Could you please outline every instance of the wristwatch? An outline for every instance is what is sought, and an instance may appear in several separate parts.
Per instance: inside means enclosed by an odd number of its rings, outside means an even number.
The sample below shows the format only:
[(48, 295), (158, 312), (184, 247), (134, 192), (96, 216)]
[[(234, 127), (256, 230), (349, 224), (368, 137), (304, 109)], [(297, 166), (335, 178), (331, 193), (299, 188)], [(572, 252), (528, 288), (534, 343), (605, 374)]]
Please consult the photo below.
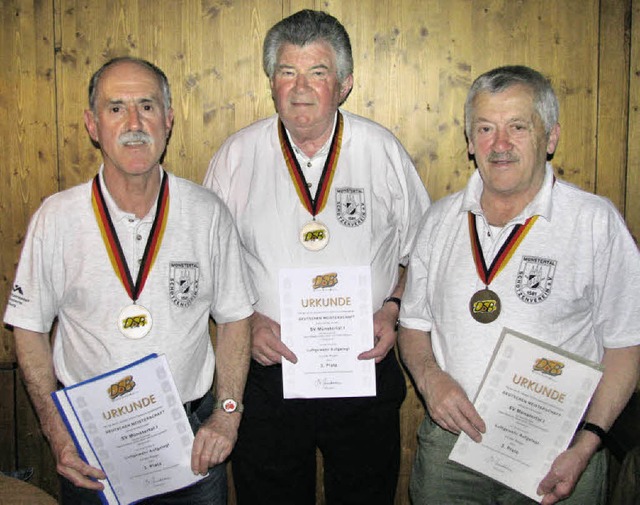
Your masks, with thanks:
[(384, 299), (383, 304), (383, 305), (388, 302), (392, 302), (396, 304), (398, 308), (399, 311), (401, 307), (401, 299), (397, 297), (391, 296)]
[(242, 413), (244, 409), (243, 405), (232, 398), (228, 398), (221, 401), (217, 401), (214, 406), (214, 409), (221, 409), (225, 412), (230, 414), (236, 412)]

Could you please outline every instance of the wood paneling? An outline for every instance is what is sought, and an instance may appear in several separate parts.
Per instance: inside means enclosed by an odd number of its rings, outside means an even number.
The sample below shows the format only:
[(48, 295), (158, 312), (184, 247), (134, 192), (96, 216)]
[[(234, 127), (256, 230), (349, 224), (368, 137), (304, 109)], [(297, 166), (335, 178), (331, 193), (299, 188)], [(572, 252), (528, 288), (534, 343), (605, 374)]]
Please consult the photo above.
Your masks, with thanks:
[(3, 407), (0, 411), (0, 447), (2, 447), (2, 451), (0, 451), (0, 469), (4, 471), (16, 471), (16, 466), (15, 456), (16, 452), (16, 431), (15, 402), (15, 385), (16, 381), (15, 366), (13, 363), (4, 363), (0, 362), (0, 397)]
[[(633, 0), (632, 4), (630, 58), (629, 81), (628, 136), (626, 144), (627, 149), (626, 180), (627, 184), (625, 212), (625, 218), (637, 242), (640, 242), (640, 115), (640, 0)], [(613, 141), (614, 145), (618, 145), (619, 141)], [(621, 121), (626, 120), (622, 116)]]
[[(43, 197), (91, 178), (100, 164), (100, 152), (92, 146), (82, 120), (89, 76), (108, 58), (124, 54), (144, 57), (158, 64), (167, 74), (172, 85), (175, 123), (164, 165), (176, 174), (200, 182), (212, 155), (230, 133), (274, 112), (267, 80), (261, 68), (262, 39), (268, 28), (283, 17), (305, 7), (326, 10), (338, 17), (350, 32), (355, 62), (355, 87), (344, 107), (386, 125), (403, 142), (434, 200), (463, 187), (474, 167), (467, 157), (463, 126), (463, 104), (469, 85), (478, 74), (500, 64), (522, 64), (536, 67), (551, 78), (560, 98), (562, 131), (559, 147), (553, 161), (560, 176), (584, 188), (609, 197), (623, 213), (635, 237), (640, 237), (640, 80), (640, 0), (109, 0), (4, 0), (0, 5), (0, 160), (0, 296), (6, 299), (29, 217)], [(55, 495), (57, 486), (50, 453), (43, 439), (23, 388), (17, 387), (18, 446), (14, 454), (20, 465), (36, 466), (36, 482)], [(408, 504), (407, 488), (415, 445), (415, 431), (425, 412), (409, 382), (409, 393), (401, 411), (402, 455), (397, 504)], [(0, 362), (14, 360), (12, 334), (4, 329), (0, 335)]]
[(629, 83), (625, 76), (629, 67), (629, 40), (631, 0), (620, 1), (602, 0), (600, 11), (600, 36), (599, 53), (600, 61), (598, 91), (598, 107), (597, 178), (595, 190), (598, 194), (608, 197), (620, 211), (624, 213), (626, 197), (626, 173), (627, 147), (625, 142), (619, 142), (627, 136), (628, 125), (624, 118), (628, 117), (629, 97)]
[[(29, 219), (43, 198), (57, 190), (57, 158), (55, 146), (56, 127), (55, 104), (55, 75), (53, 41), (53, 10), (50, 2), (19, 0), (6, 0), (0, 7), (0, 118), (0, 157), (2, 165), (0, 175), (0, 293), (3, 301), (2, 309), (7, 298)], [(14, 361), (14, 355), (12, 334), (2, 328), (0, 342), (0, 361)]]

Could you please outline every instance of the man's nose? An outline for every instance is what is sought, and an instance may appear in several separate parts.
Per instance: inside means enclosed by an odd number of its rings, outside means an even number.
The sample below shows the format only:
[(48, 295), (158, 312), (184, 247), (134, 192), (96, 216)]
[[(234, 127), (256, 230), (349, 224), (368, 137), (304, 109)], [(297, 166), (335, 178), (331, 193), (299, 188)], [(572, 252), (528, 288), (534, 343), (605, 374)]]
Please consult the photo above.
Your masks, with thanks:
[(493, 149), (497, 152), (502, 152), (507, 151), (511, 149), (512, 145), (509, 134), (506, 128), (497, 128), (493, 144)]
[(136, 106), (131, 106), (128, 108), (127, 123), (129, 131), (138, 131), (142, 129), (142, 125), (141, 121), (140, 112)]
[(295, 85), (296, 90), (303, 90), (307, 88), (308, 86), (308, 80), (306, 76), (301, 73), (296, 76)]

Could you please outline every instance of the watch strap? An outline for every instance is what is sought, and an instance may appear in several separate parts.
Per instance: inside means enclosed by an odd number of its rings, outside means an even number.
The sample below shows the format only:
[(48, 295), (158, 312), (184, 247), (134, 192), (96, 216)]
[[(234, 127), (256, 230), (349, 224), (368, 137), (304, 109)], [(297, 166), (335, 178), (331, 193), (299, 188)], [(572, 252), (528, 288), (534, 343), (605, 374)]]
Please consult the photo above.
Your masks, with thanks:
[(399, 311), (401, 307), (401, 300), (400, 298), (391, 296), (392, 297), (388, 297), (383, 301), (383, 305), (387, 303), (387, 302), (391, 302), (396, 304), (398, 308)]

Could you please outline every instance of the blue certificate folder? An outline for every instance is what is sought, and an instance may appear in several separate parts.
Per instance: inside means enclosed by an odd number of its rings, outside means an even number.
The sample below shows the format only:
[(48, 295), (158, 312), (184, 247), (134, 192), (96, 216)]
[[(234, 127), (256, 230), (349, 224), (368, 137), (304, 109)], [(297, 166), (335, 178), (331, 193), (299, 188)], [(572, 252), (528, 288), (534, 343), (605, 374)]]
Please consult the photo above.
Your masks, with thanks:
[(204, 478), (191, 472), (190, 461), (194, 437), (165, 355), (151, 354), (128, 365), (52, 393), (52, 397), (73, 439), (81, 457), (90, 465), (103, 470), (107, 477), (103, 482), (105, 489), (99, 494), (104, 504), (131, 504), (148, 497), (189, 486)]

